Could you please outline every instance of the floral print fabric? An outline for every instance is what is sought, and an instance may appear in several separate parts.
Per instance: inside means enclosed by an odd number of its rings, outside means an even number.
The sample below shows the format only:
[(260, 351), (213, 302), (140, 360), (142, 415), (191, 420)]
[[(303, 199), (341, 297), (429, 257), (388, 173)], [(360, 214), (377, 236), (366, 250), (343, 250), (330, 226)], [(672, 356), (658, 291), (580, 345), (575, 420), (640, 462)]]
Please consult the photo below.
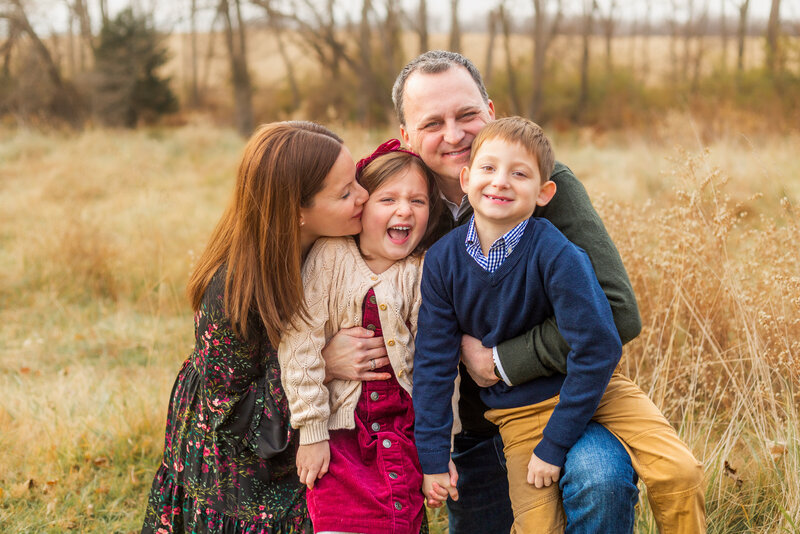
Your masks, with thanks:
[[(192, 354), (184, 363), (173, 387), (167, 420), (163, 460), (154, 480), (148, 503), (142, 532), (163, 534), (177, 532), (212, 533), (287, 534), (312, 532), (305, 501), (305, 487), (300, 484), (295, 471), (297, 436), (288, 426), (289, 416), (288, 405), (280, 383), (280, 371), (276, 352), (269, 342), (262, 327), (248, 342), (234, 334), (223, 305), (225, 269), (221, 268), (214, 276), (195, 315), (196, 346)], [(249, 323), (261, 325), (257, 316)]]

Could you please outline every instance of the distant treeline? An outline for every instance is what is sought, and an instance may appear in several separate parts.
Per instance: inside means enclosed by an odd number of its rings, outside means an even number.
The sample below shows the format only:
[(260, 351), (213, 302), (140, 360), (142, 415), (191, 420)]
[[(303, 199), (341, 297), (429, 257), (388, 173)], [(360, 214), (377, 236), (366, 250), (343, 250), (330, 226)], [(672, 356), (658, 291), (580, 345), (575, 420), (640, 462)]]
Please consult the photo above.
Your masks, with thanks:
[[(420, 0), (409, 10), (392, 0), (363, 0), (344, 4), (343, 0), (186, 0), (178, 25), (189, 30), (181, 35), (183, 72), (180, 84), (162, 75), (170, 54), (162, 33), (154, 29), (152, 14), (128, 8), (110, 18), (107, 0), (69, 0), (69, 28), (66, 33), (41, 37), (29, 18), (36, 1), (0, 0), (0, 58), (0, 114), (10, 123), (83, 125), (90, 121), (128, 127), (156, 121), (165, 114), (201, 111), (231, 122), (245, 136), (258, 122), (296, 116), (323, 121), (356, 122), (372, 128), (392, 122), (391, 85), (405, 61), (434, 46), (464, 52), (480, 67), (499, 112), (528, 115), (536, 120), (610, 128), (647, 125), (655, 115), (679, 106), (713, 119), (722, 111), (749, 113), (768, 119), (776, 128), (792, 128), (799, 123), (800, 65), (800, 22), (781, 19), (781, 0), (771, 0), (770, 16), (764, 21), (750, 21), (750, 0), (675, 0), (668, 4), (655, 0), (581, 0), (566, 6), (562, 0), (532, 0), (523, 4), (533, 15), (520, 15), (522, 0), (489, 0), (483, 23), (462, 21), (460, 0), (450, 0), (449, 31), (444, 41), (431, 35), (428, 2)], [(282, 71), (278, 82), (263, 83), (260, 74), (264, 54), (276, 57), (270, 68)], [(225, 67), (211, 74), (211, 60), (223, 55)], [(209, 81), (210, 76), (225, 79), (226, 95), (220, 94), (221, 80)], [(481, 28), (480, 43), (467, 30)], [(654, 7), (661, 10), (660, 19), (654, 20)], [(269, 44), (254, 37), (269, 35)], [(747, 46), (756, 38), (758, 47)]]

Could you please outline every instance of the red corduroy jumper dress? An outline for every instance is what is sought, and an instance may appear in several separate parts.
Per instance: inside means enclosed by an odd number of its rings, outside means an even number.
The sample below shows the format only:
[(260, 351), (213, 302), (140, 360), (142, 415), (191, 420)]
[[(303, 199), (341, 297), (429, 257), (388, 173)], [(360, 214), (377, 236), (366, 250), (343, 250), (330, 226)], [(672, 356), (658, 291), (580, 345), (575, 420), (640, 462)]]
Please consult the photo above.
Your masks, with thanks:
[[(414, 412), (411, 397), (398, 383), (391, 365), (375, 370), (392, 373), (389, 380), (363, 382), (361, 394), (355, 412), (355, 428), (330, 431), (331, 460), (329, 470), (307, 493), (308, 508), (316, 532), (329, 531), (357, 532), (367, 534), (419, 534), (424, 514), (422, 487), (422, 474), (413, 437)], [(365, 299), (362, 325), (380, 336), (382, 332), (374, 291), (370, 289)]]

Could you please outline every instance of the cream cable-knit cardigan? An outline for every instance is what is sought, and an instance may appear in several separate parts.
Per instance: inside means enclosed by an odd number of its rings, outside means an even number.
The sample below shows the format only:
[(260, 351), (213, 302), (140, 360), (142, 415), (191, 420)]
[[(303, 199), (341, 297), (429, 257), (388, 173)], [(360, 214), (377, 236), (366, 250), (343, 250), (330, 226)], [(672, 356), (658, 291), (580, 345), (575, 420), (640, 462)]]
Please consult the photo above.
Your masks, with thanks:
[(335, 379), (324, 385), (325, 365), (320, 352), (329, 339), (341, 329), (361, 325), (363, 301), (369, 289), (373, 289), (376, 297), (385, 346), (398, 383), (411, 394), (414, 347), (418, 312), (421, 300), (419, 287), (422, 271), (422, 257), (410, 257), (395, 263), (382, 274), (374, 274), (364, 261), (353, 238), (319, 238), (310, 251), (302, 270), (306, 304), (310, 320), (308, 324), (299, 319), (283, 333), (278, 352), (282, 375), (282, 381), (290, 406), (292, 426), (300, 429), (300, 444), (309, 444), (329, 439), (329, 430), (355, 427), (354, 413), (361, 391), (361, 382)]

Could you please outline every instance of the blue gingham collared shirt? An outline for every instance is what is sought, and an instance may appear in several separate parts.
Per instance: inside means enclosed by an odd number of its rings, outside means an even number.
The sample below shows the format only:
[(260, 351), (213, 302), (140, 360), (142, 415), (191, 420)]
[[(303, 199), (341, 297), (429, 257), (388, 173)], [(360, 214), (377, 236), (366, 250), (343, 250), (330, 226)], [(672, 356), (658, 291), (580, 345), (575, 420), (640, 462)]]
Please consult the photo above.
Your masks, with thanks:
[(475, 228), (474, 214), (470, 219), (465, 242), (466, 247), (469, 254), (483, 269), (491, 273), (496, 271), (513, 251), (519, 242), (528, 223), (528, 219), (524, 220), (501, 237), (496, 240), (491, 246), (489, 250), (488, 255), (484, 256), (481, 247), (480, 241)]

